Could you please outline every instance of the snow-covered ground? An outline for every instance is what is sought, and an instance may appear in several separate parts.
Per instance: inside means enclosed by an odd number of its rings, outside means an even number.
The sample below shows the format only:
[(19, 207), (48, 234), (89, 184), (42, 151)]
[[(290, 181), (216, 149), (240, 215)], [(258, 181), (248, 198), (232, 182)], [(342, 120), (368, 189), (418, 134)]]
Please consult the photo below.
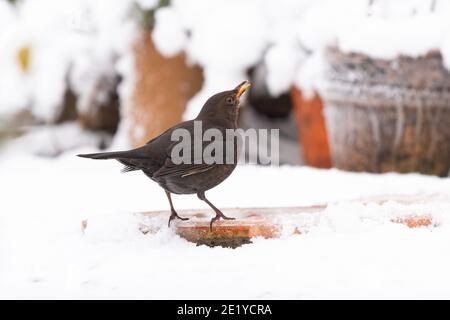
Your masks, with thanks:
[[(405, 205), (389, 202), (382, 205), (351, 203), (346, 200), (376, 195), (397, 194), (442, 194), (450, 197), (450, 180), (411, 174), (406, 175), (392, 174), (376, 175), (286, 166), (280, 168), (247, 166), (239, 166), (228, 180), (208, 193), (211, 200), (220, 207), (298, 206), (331, 201), (336, 203), (329, 207), (321, 222), (307, 234), (272, 240), (256, 239), (253, 244), (234, 249), (201, 247), (187, 242), (165, 226), (155, 235), (143, 235), (138, 229), (134, 212), (169, 208), (164, 193), (157, 185), (138, 172), (120, 174), (121, 165), (113, 161), (93, 161), (75, 157), (76, 153), (95, 150), (87, 147), (71, 149), (55, 159), (31, 154), (30, 149), (43, 135), (34, 134), (37, 138), (20, 139), (1, 149), (0, 158), (0, 298), (276, 298), (450, 298), (450, 248), (449, 203), (437, 203), (426, 205)], [(414, 214), (431, 214), (439, 223), (439, 227), (410, 229), (380, 217), (393, 211)], [(173, 196), (176, 208), (200, 208), (206, 206), (194, 196)], [(87, 218), (97, 226), (82, 233), (81, 222)]]

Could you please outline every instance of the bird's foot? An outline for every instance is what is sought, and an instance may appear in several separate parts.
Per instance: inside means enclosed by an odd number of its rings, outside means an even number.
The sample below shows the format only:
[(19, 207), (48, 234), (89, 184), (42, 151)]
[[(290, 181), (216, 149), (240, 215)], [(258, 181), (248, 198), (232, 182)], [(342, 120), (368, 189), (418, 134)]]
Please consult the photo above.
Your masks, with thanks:
[(225, 216), (222, 212), (218, 211), (220, 212), (216, 212), (216, 216), (215, 217), (211, 219), (210, 226), (210, 231), (212, 231), (212, 227), (214, 222), (221, 219), (221, 218), (225, 220), (235, 220), (235, 218), (231, 217), (229, 217)]
[(227, 220), (233, 220), (237, 219), (233, 217), (229, 217), (222, 215), (224, 216), (221, 216), (222, 219)]
[(189, 218), (185, 217), (181, 217), (174, 211), (172, 211), (170, 218), (169, 216), (168, 227), (170, 227), (170, 224), (172, 220), (176, 218), (181, 220), (184, 221), (189, 220)]

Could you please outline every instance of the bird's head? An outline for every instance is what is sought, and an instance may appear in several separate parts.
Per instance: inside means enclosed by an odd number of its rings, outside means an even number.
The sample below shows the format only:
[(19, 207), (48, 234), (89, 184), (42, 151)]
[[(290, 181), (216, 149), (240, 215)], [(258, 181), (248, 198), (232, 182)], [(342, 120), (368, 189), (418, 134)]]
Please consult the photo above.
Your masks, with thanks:
[(240, 99), (243, 94), (250, 86), (250, 82), (246, 80), (240, 84), (235, 88), (231, 90), (218, 93), (209, 98), (204, 105), (197, 118), (198, 119), (214, 118), (221, 119), (228, 119), (234, 121), (236, 121), (238, 114)]

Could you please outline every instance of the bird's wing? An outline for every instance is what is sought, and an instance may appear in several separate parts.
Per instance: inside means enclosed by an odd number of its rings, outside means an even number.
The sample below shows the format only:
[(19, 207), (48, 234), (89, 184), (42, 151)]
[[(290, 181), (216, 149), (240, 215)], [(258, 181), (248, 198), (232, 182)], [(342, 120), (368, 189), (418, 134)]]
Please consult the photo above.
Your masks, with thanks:
[[(204, 158), (204, 154), (202, 160), (197, 162), (195, 157), (191, 163), (185, 163), (177, 164), (172, 160), (171, 155), (171, 149), (179, 142), (174, 142), (168, 149), (166, 159), (163, 166), (153, 174), (153, 178), (162, 177), (178, 176), (183, 178), (189, 176), (197, 174), (202, 173), (211, 169), (218, 165), (211, 159)], [(203, 148), (210, 142), (203, 141)], [(194, 146), (192, 143), (191, 150), (193, 150)]]
[[(212, 142), (210, 141), (202, 141), (202, 152), (200, 161), (194, 161), (199, 159), (194, 158), (192, 163), (187, 163), (175, 164), (172, 158), (172, 150), (179, 142), (175, 140), (166, 150), (166, 158), (162, 167), (153, 173), (152, 177), (156, 178), (161, 177), (165, 177), (178, 176), (182, 178), (202, 173), (221, 165), (221, 164), (215, 162), (215, 159), (213, 155), (208, 155), (203, 152), (207, 146)], [(205, 131), (209, 127), (224, 131), (224, 128), (212, 123), (202, 125)], [(224, 137), (222, 147), (225, 147), (228, 137)], [(192, 153), (195, 147), (193, 139), (191, 142), (191, 151)], [(226, 158), (221, 159), (224, 163)], [(193, 126), (190, 121), (188, 125)], [(225, 148), (224, 150), (224, 157), (225, 155)], [(236, 151), (235, 156), (237, 160)], [(188, 124), (188, 122), (184, 123)]]
[(137, 165), (136, 167), (136, 163), (132, 161), (124, 159), (115, 159), (119, 162), (124, 165), (124, 166), (121, 171), (123, 173), (129, 172), (137, 170), (141, 170), (140, 169)]
[(218, 164), (207, 164), (203, 163), (199, 164), (174, 164), (169, 157), (165, 162), (164, 166), (154, 173), (153, 178), (164, 177), (178, 176), (183, 178), (189, 176), (205, 172), (215, 167)]

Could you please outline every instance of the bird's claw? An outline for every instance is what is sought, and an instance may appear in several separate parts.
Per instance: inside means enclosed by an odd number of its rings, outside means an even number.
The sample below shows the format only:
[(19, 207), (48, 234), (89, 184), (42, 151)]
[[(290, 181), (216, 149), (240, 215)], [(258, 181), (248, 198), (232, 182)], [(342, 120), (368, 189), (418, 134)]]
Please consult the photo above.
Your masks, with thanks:
[(221, 218), (225, 220), (233, 220), (237, 219), (233, 217), (228, 217), (226, 216), (222, 213), (216, 213), (216, 215), (215, 217), (211, 219), (210, 226), (210, 230), (212, 233), (213, 229), (212, 227), (214, 222), (221, 219)]
[(232, 217), (228, 217), (225, 216), (221, 217), (225, 220), (234, 220), (237, 218)]
[(213, 223), (218, 220), (219, 220), (220, 217), (216, 216), (217, 217), (212, 218), (210, 222), (210, 230), (212, 233), (213, 229)]
[(169, 228), (170, 226), (171, 221), (175, 219), (175, 218), (179, 219), (183, 221), (189, 220), (189, 218), (185, 217), (180, 217), (176, 212), (172, 212), (171, 216), (169, 217), (168, 226)]

